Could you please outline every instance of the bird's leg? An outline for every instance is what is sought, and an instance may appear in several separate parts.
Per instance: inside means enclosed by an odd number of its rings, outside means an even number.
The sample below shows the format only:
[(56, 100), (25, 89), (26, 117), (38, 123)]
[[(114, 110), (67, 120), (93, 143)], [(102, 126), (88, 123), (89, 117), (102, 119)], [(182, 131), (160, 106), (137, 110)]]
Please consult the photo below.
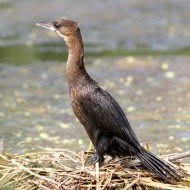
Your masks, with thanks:
[(93, 157), (92, 162), (94, 165), (99, 161), (99, 156), (96, 152)]
[(98, 162), (100, 163), (100, 166), (102, 162), (103, 164), (104, 159), (105, 158), (101, 155), (97, 153), (95, 153), (93, 157), (92, 162), (94, 165)]

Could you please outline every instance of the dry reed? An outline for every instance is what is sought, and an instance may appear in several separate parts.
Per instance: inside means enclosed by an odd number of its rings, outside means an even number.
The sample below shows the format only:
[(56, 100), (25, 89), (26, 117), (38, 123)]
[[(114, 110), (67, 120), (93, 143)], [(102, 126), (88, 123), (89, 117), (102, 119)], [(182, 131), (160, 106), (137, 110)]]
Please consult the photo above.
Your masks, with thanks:
[[(67, 190), (91, 190), (89, 189), (103, 190), (110, 189), (108, 190), (117, 189), (146, 190), (150, 189), (152, 190), (156, 189), (181, 190), (190, 190), (190, 178), (188, 177), (184, 178), (183, 181), (178, 184), (174, 185), (166, 183), (154, 176), (150, 173), (142, 169), (138, 160), (134, 160), (126, 162), (127, 158), (112, 160), (107, 160), (103, 166), (99, 167), (98, 163), (96, 166), (91, 164), (91, 160), (92, 156), (91, 152), (85, 152), (76, 153), (69, 150), (61, 149), (54, 149), (46, 148), (48, 149), (41, 148), (40, 152), (21, 154), (0, 154), (0, 190), (14, 190), (12, 189), (21, 190)], [(190, 164), (180, 163), (178, 162), (176, 167), (187, 174), (187, 176), (190, 175)], [(184, 156), (185, 153), (182, 154), (177, 154), (170, 156), (170, 160), (175, 160), (175, 161)], [(187, 152), (185, 157), (190, 156), (190, 152)], [(133, 167), (129, 167), (129, 165), (133, 165)]]

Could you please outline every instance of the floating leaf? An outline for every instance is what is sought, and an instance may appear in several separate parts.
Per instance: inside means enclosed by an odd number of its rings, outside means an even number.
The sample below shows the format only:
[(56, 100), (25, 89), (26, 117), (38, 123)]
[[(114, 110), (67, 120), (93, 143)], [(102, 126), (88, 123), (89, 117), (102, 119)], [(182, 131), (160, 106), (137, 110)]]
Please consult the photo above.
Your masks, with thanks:
[(135, 62), (135, 58), (132, 56), (128, 56), (127, 58), (127, 62), (133, 64)]
[(164, 76), (167, 78), (171, 78), (170, 79), (175, 77), (175, 73), (171, 71), (167, 71), (169, 72), (165, 72)]
[(46, 133), (41, 133), (39, 134), (40, 138), (45, 139), (49, 139), (49, 135)]
[(162, 97), (158, 96), (157, 98), (156, 96), (156, 101), (158, 102), (162, 101)]
[(130, 86), (133, 81), (133, 77), (132, 76), (128, 76), (127, 79), (124, 84), (126, 86)]
[(33, 140), (33, 138), (31, 137), (27, 137), (26, 140), (28, 142), (32, 142)]
[(162, 63), (161, 67), (163, 70), (167, 70), (169, 68), (169, 64), (167, 62), (163, 62), (165, 63)]
[(0, 117), (4, 117), (6, 115), (2, 112), (0, 112)]
[(70, 123), (64, 123), (59, 121), (58, 123), (57, 121), (58, 124), (61, 128), (66, 129), (70, 127)]
[(173, 140), (174, 138), (174, 136), (169, 136), (168, 138), (169, 140)]
[(128, 113), (133, 112), (136, 108), (133, 106), (131, 106), (127, 108), (127, 111)]
[(83, 144), (83, 140), (81, 139), (79, 139), (78, 142), (79, 145), (82, 145)]

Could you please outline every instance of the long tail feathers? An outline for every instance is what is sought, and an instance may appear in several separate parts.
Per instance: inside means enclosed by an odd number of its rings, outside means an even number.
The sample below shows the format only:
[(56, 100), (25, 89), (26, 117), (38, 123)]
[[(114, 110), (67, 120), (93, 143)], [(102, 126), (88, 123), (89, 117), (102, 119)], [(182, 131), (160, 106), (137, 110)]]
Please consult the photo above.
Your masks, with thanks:
[[(115, 137), (115, 141), (119, 143), (120, 147), (125, 151), (127, 150), (127, 151), (132, 153), (138, 157), (141, 160), (142, 164), (143, 165), (151, 172), (155, 174), (163, 179), (168, 182), (176, 184), (174, 183), (181, 181), (181, 178), (184, 177), (184, 174), (180, 172), (171, 165), (163, 160), (162, 160), (155, 155), (141, 147), (139, 143), (138, 147), (137, 145), (136, 148), (132, 146), (128, 143), (120, 139)], [(122, 153), (123, 155), (125, 154), (123, 153)]]
[(159, 159), (158, 157), (144, 149), (145, 148), (141, 148), (140, 150), (141, 151), (137, 153), (137, 155), (141, 161), (144, 166), (151, 172), (157, 175), (168, 182), (173, 183), (175, 183), (181, 181), (182, 175), (182, 174), (177, 171), (174, 167), (167, 163), (163, 160)]

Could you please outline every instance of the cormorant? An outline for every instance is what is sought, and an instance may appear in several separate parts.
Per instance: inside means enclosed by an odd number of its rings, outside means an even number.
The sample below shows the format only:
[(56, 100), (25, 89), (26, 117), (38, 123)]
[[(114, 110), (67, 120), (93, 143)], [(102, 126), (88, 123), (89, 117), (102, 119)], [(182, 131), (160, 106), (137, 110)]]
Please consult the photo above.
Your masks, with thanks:
[(112, 96), (106, 91), (99, 87), (98, 83), (91, 78), (85, 69), (84, 58), (84, 52), (82, 38), (78, 22), (63, 19), (59, 19), (46, 23), (37, 23), (36, 25), (49, 29), (55, 32), (65, 40), (69, 53), (66, 67), (67, 77), (69, 87), (70, 99), (73, 110), (79, 120), (84, 127), (96, 150), (93, 160), (94, 165), (97, 162), (103, 163), (104, 159), (104, 155), (107, 154), (113, 157), (120, 156), (134, 155), (138, 157), (146, 168), (151, 172), (159, 176), (163, 179), (169, 182), (175, 182), (180, 181), (182, 176), (175, 168), (141, 146), (126, 116), (120, 106)]

